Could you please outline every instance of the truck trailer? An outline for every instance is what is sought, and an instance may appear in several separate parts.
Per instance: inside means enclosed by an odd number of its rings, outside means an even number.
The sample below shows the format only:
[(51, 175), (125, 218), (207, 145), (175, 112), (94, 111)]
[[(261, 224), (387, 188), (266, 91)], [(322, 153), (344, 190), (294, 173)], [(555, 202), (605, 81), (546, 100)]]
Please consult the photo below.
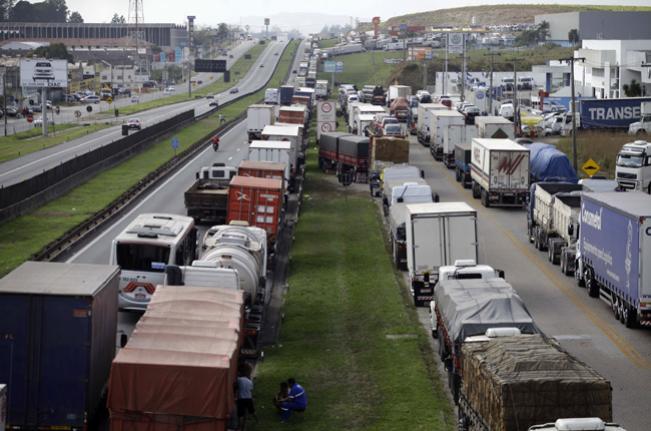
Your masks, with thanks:
[(643, 140), (636, 140), (635, 142), (624, 144), (617, 157), (616, 166), (616, 178), (619, 185), (622, 189), (631, 190), (638, 190), (651, 194), (651, 143)]
[(439, 267), (452, 264), (459, 259), (469, 259), (478, 260), (477, 214), (475, 210), (464, 202), (446, 202), (444, 203), (432, 203), (410, 204), (406, 205), (405, 222), (407, 258), (407, 264), (411, 290), (416, 307), (427, 304), (432, 300), (434, 289), (438, 276)]
[(515, 206), (520, 207), (525, 204), (529, 187), (529, 150), (509, 139), (492, 139), (474, 138), (471, 144), (471, 162), (472, 192), (473, 198), (480, 198), (483, 206)]
[(651, 260), (651, 196), (640, 192), (604, 192), (602, 193), (584, 193), (582, 196), (577, 265), (589, 296), (599, 297), (610, 305), (616, 318), (628, 327), (651, 326)]
[(501, 116), (480, 116), (475, 118), (475, 125), (477, 129), (477, 138), (496, 139), (515, 139), (513, 122)]

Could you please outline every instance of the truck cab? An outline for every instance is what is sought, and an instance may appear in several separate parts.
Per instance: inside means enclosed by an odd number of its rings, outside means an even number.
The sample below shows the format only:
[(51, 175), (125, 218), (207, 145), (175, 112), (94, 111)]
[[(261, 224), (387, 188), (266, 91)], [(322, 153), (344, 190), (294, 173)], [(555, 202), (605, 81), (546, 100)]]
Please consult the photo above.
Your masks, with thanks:
[(651, 143), (643, 140), (638, 140), (632, 143), (624, 144), (617, 157), (616, 170), (616, 178), (620, 188), (630, 190), (639, 190), (651, 194)]
[(634, 135), (642, 135), (646, 133), (651, 133), (651, 102), (641, 102), (641, 116), (640, 121), (634, 122), (629, 125), (628, 133)]
[(227, 187), (230, 181), (233, 177), (237, 175), (237, 168), (217, 163), (212, 166), (202, 167), (199, 172), (196, 173), (196, 179), (207, 180), (214, 180), (211, 182), (218, 183), (222, 183), (218, 185), (223, 187)]
[[(438, 277), (438, 281), (444, 280), (467, 279), (489, 280), (499, 278), (504, 279), (505, 275), (504, 271), (495, 269), (488, 265), (478, 265), (474, 259), (459, 259), (454, 262), (454, 265), (443, 266), (439, 268)], [(430, 303), (430, 310), (431, 333), (433, 338), (438, 338), (438, 328), (435, 310), (436, 303), (433, 299)]]

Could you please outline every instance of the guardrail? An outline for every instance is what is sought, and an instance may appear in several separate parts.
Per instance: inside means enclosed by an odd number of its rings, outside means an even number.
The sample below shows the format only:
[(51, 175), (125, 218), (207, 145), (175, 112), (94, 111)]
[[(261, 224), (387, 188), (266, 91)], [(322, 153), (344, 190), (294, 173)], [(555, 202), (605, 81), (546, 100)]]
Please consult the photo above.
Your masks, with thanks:
[[(246, 117), (246, 111), (206, 135), (148, 175), (105, 207), (86, 220), (74, 227), (33, 255), (30, 260), (52, 261), (66, 254), (87, 237), (105, 225), (127, 209), (129, 205), (154, 188), (178, 168), (182, 166), (193, 158), (197, 154), (211, 144), (209, 139), (216, 134), (223, 134), (234, 127)], [(243, 94), (239, 97), (223, 104), (219, 109), (237, 102), (241, 99), (249, 96), (266, 87), (273, 77), (281, 61), (279, 61), (269, 79), (258, 89)], [(284, 79), (285, 83), (291, 74), (292, 66), (299, 52), (297, 48)], [(280, 59), (289, 45), (288, 44), (279, 57)]]

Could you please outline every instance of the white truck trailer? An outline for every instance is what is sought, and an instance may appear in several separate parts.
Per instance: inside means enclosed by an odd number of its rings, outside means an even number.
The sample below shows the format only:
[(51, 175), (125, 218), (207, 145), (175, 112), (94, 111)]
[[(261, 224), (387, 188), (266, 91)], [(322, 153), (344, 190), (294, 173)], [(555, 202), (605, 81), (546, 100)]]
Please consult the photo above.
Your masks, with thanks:
[(446, 202), (444, 203), (430, 203), (410, 204), (406, 206), (405, 222), (407, 263), (410, 285), (414, 301), (417, 306), (428, 304), (432, 300), (440, 266), (450, 265), (460, 259), (472, 259), (476, 262), (478, 257), (477, 212), (465, 202)]
[(249, 106), (247, 110), (247, 118), (246, 122), (247, 126), (247, 131), (249, 142), (261, 139), (261, 134), (264, 128), (269, 125), (273, 125), (275, 120), (275, 115), (274, 106), (269, 104), (255, 104)]
[(514, 124), (509, 120), (500, 116), (479, 116), (475, 118), (475, 125), (477, 129), (477, 137), (480, 138), (505, 139), (515, 139), (514, 130)]
[[(456, 139), (461, 139), (461, 129), (465, 134), (465, 118), (462, 114), (455, 110), (438, 110), (432, 112), (433, 121), (431, 123), (435, 125), (435, 129), (431, 129), (430, 147), (430, 151), (435, 160), (440, 161), (446, 161), (448, 165), (447, 158), (454, 159), (454, 145), (458, 142), (452, 142)], [(446, 133), (449, 138), (451, 133), (453, 139), (445, 140)], [(457, 130), (453, 130), (456, 126)], [(452, 131), (448, 130), (452, 127)]]
[(429, 144), (434, 128), (432, 123), (433, 119), (433, 113), (436, 111), (449, 111), (450, 108), (440, 103), (419, 103), (417, 110), (417, 136), (419, 143), (427, 146)]
[(530, 179), (529, 174), (529, 150), (509, 139), (491, 139), (473, 138), (471, 148), (471, 164), (472, 194), (474, 198), (480, 198), (483, 205), (487, 207), (492, 205), (501, 206), (523, 206), (526, 202)]

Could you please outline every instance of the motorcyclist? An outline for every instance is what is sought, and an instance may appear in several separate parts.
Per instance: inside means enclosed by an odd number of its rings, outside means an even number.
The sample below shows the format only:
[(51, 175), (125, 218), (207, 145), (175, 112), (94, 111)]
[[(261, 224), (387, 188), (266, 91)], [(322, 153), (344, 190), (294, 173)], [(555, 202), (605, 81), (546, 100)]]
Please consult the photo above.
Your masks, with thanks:
[(214, 151), (218, 151), (220, 139), (218, 135), (216, 135), (211, 138), (213, 149)]

